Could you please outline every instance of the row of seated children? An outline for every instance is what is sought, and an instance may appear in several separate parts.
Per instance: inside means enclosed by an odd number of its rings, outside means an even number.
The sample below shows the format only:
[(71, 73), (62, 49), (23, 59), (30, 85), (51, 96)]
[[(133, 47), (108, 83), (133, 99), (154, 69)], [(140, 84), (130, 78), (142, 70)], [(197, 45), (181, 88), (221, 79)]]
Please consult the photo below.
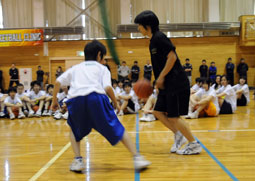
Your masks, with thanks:
[(245, 106), (250, 102), (249, 95), (249, 88), (246, 82), (245, 78), (241, 77), (239, 80), (239, 84), (235, 85), (236, 86), (231, 86), (228, 82), (227, 76), (223, 75), (224, 76), (217, 75), (215, 83), (212, 85), (210, 80), (196, 78), (196, 84), (191, 89), (191, 94), (189, 106), (189, 112), (186, 118), (195, 118), (202, 117), (206, 116), (211, 117), (217, 116), (219, 114), (233, 114), (236, 110), (237, 106)]
[[(120, 112), (119, 110), (118, 116), (121, 116), (125, 114), (131, 114), (136, 113), (141, 109), (142, 105), (141, 103), (143, 100), (138, 99), (132, 87), (133, 87), (134, 83), (132, 83), (126, 79), (126, 80), (118, 82), (116, 80), (112, 80), (112, 84), (116, 98), (120, 107)], [(147, 100), (145, 100), (146, 103), (142, 109), (144, 113), (143, 115), (140, 119), (140, 121), (152, 121), (156, 120), (153, 114), (152, 114), (154, 106), (156, 102), (157, 93), (155, 89), (153, 93)]]
[(18, 108), (18, 113), (17, 118), (23, 118), (27, 115), (28, 117), (32, 117), (49, 116), (53, 115), (55, 119), (60, 119), (62, 118), (67, 119), (68, 115), (68, 112), (64, 103), (67, 95), (68, 89), (67, 87), (62, 87), (62, 92), (58, 94), (58, 98), (60, 107), (54, 114), (49, 107), (51, 107), (52, 95), (54, 86), (51, 84), (47, 86), (46, 91), (41, 90), (41, 86), (39, 82), (35, 81), (31, 83), (31, 89), (25, 92), (22, 84), (17, 85), (17, 89), (15, 88), (9, 88), (8, 95), (0, 94), (0, 103), (1, 109), (0, 116), (2, 117), (9, 116), (10, 119), (14, 119), (16, 117), (14, 113)]

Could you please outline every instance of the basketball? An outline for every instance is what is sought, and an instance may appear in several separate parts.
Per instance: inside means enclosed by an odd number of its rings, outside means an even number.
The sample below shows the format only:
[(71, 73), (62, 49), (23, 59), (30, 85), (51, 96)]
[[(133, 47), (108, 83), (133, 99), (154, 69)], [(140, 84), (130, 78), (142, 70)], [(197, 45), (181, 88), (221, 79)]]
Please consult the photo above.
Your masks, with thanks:
[(32, 108), (34, 112), (38, 112), (37, 111), (39, 108), (39, 106), (35, 105), (36, 106), (32, 106), (34, 107)]
[(148, 79), (142, 79), (144, 80), (140, 80), (136, 82), (133, 88), (136, 94), (139, 98), (147, 98), (151, 95), (153, 91), (153, 87), (151, 85), (150, 81), (146, 80)]
[(19, 112), (19, 108), (15, 107), (12, 107), (12, 111), (16, 118), (17, 116), (18, 118)]

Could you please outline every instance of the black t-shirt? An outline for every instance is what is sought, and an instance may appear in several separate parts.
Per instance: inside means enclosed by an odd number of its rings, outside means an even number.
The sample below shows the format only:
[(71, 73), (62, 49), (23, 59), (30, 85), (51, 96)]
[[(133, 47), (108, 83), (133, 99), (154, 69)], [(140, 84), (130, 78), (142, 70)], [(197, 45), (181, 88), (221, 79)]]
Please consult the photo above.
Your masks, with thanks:
[(164, 81), (165, 86), (165, 90), (169, 91), (170, 92), (177, 92), (181, 90), (188, 89), (189, 89), (189, 82), (185, 72), (176, 53), (175, 48), (175, 47), (165, 34), (159, 31), (155, 32), (157, 33), (154, 33), (150, 41), (150, 49), (152, 65), (155, 78), (156, 79), (158, 78), (166, 63), (168, 54), (172, 51), (176, 54), (177, 59), (174, 65), (170, 71), (165, 77), (165, 83)]
[(144, 74), (149, 75), (151, 75), (152, 71), (152, 66), (151, 65), (147, 65), (147, 63), (144, 67)]
[(37, 72), (37, 81), (42, 82), (43, 82), (43, 78), (44, 72), (45, 71), (39, 70)]
[(199, 69), (200, 73), (200, 77), (207, 77), (208, 75), (208, 66), (206, 65), (201, 65)]
[(11, 79), (15, 80), (19, 79), (19, 73), (17, 68), (12, 69), (12, 67), (9, 71), (9, 75), (11, 76)]
[(243, 76), (241, 75), (247, 75), (248, 67), (249, 66), (245, 63), (240, 63), (237, 68), (237, 73), (238, 71), (239, 75)]
[[(187, 63), (183, 65), (183, 69), (186, 70), (187, 69), (191, 69), (192, 71), (192, 65), (189, 63)], [(191, 76), (191, 71), (187, 71), (187, 73), (185, 70), (185, 72), (187, 76)]]
[(233, 63), (227, 63), (226, 66), (226, 73), (229, 74), (234, 74), (234, 69), (235, 67)]
[(134, 67), (133, 65), (131, 69), (132, 75), (134, 74), (138, 75), (140, 71), (140, 69), (137, 65), (134, 65)]

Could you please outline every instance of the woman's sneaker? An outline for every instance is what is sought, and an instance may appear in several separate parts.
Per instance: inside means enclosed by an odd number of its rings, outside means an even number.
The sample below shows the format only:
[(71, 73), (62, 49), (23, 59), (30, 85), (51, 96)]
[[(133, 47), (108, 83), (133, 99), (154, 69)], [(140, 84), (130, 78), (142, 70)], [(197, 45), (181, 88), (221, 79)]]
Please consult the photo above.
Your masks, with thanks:
[(192, 155), (201, 153), (202, 149), (201, 145), (197, 142), (195, 141), (196, 142), (191, 142), (186, 145), (182, 150), (177, 150), (176, 153), (180, 155)]
[(80, 172), (85, 169), (85, 165), (83, 161), (82, 157), (80, 158), (75, 158), (71, 164), (70, 167), (70, 171), (76, 172)]
[(171, 148), (170, 152), (173, 153), (174, 153), (181, 148), (183, 144), (184, 144), (188, 141), (187, 140), (180, 132), (179, 130), (174, 136), (174, 143)]

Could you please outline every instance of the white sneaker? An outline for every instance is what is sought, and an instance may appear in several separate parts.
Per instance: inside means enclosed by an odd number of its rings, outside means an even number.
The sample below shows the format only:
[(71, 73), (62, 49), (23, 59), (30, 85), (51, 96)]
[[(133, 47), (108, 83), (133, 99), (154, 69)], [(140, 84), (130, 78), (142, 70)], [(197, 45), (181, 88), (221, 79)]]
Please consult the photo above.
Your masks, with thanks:
[(25, 115), (28, 115), (28, 110), (24, 109), (26, 110), (23, 111)]
[(141, 121), (146, 121), (148, 116), (148, 114), (143, 113), (143, 116), (140, 118), (138, 119)]
[(42, 116), (48, 116), (47, 110), (44, 110), (42, 114)]
[(150, 165), (152, 163), (150, 161), (146, 160), (143, 156), (139, 155), (138, 156), (134, 156), (134, 166), (135, 170), (139, 170), (144, 169)]
[(120, 110), (118, 114), (118, 116), (123, 116), (124, 114), (122, 110)]
[(187, 141), (187, 140), (180, 132), (179, 130), (174, 136), (174, 143), (171, 148), (170, 152), (173, 153), (174, 153), (179, 149), (183, 146), (182, 145), (186, 143)]
[(180, 155), (192, 155), (201, 153), (202, 149), (201, 145), (197, 142), (190, 142), (192, 143), (188, 143), (182, 150), (177, 150), (176, 153)]
[(74, 159), (70, 166), (70, 171), (79, 172), (80, 172), (85, 169), (85, 165), (82, 159), (83, 158), (78, 158), (80, 159)]
[(62, 115), (62, 118), (66, 120), (68, 119), (68, 111), (66, 111), (66, 113)]
[(59, 113), (55, 114), (54, 119), (57, 119), (58, 120), (62, 118), (62, 113), (61, 112), (57, 112)]
[(15, 115), (14, 114), (10, 114), (9, 116), (11, 120), (15, 119)]
[(147, 121), (155, 121), (156, 119), (154, 115), (152, 114), (148, 114), (148, 118)]
[(41, 111), (37, 111), (35, 115), (37, 117), (41, 117), (42, 114)]
[(199, 115), (200, 114), (196, 111), (192, 113), (191, 113), (184, 117), (187, 119), (197, 119)]
[(34, 116), (34, 111), (30, 110), (32, 111), (29, 111), (28, 117), (30, 118)]
[(4, 117), (5, 115), (5, 113), (4, 112), (0, 112), (0, 117)]
[(52, 114), (52, 110), (49, 110), (47, 114), (47, 116), (51, 116)]
[(23, 112), (21, 113), (19, 113), (18, 118), (18, 119), (22, 119), (26, 117), (25, 116)]

